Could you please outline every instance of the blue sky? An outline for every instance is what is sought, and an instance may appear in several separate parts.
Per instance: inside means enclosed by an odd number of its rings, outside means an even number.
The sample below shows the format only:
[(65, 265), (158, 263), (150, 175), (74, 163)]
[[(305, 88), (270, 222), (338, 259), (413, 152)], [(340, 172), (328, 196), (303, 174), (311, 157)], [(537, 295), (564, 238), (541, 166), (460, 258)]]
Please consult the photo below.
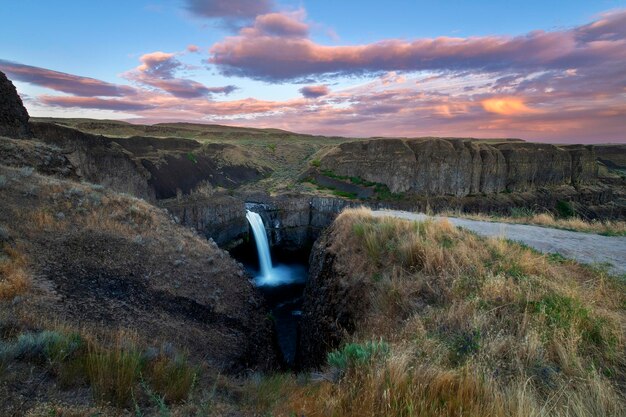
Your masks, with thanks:
[[(564, 33), (602, 19), (607, 12), (620, 13), (626, 6), (626, 0), (570, 1), (395, 1), (266, 1), (268, 9), (243, 19), (199, 13), (199, 9), (215, 10), (214, 4), (225, 0), (115, 1), (98, 2), (70, 1), (0, 0), (4, 23), (0, 28), (0, 60), (94, 79), (118, 85), (138, 86), (151, 93), (162, 86), (138, 77), (127, 74), (141, 64), (140, 57), (159, 51), (174, 54), (171, 58), (177, 62), (175, 72), (153, 73), (153, 77), (185, 79), (210, 87), (236, 86), (237, 90), (228, 94), (209, 93), (205, 98), (214, 103), (249, 99), (284, 103), (269, 113), (204, 114), (205, 121), (233, 120), (248, 124), (262, 125), (277, 120), (277, 111), (287, 115), (278, 122), (288, 121), (287, 103), (301, 98), (300, 90), (304, 84), (324, 85), (344, 99), (348, 90), (360, 95), (386, 73), (403, 77), (398, 84), (408, 87), (433, 74), (443, 77), (453, 76), (455, 84), (462, 73), (457, 62), (450, 64), (449, 59), (437, 66), (414, 65), (414, 58), (380, 66), (377, 58), (361, 67), (340, 57), (341, 48), (359, 45), (372, 45), (392, 39), (409, 42), (445, 37), (464, 39), (502, 40), (518, 36), (530, 36), (537, 31)], [(278, 74), (267, 68), (254, 68), (253, 56), (220, 59), (215, 51), (233, 51), (253, 45), (268, 34), (261, 31), (252, 36), (240, 36), (239, 29), (255, 27), (255, 19), (273, 13), (307, 26), (306, 36), (296, 35), (320, 50), (327, 46), (336, 48), (326, 59), (338, 61), (319, 70), (320, 62)], [(164, 119), (196, 119), (199, 112), (176, 115), (173, 111), (128, 112), (115, 110), (113, 105), (105, 104), (101, 109), (92, 103), (84, 107), (53, 104), (54, 100), (38, 100), (37, 96), (64, 95), (68, 92), (50, 90), (47, 83), (14, 79), (32, 114), (129, 118), (144, 118), (155, 122), (162, 113)], [(340, 121), (327, 125), (311, 123), (293, 126), (308, 131), (351, 133), (349, 118), (344, 132), (338, 128)], [(514, 71), (519, 80), (539, 77), (542, 71), (557, 71), (556, 66), (543, 63), (521, 75)], [(462, 107), (484, 96), (466, 97), (459, 91), (451, 94), (450, 98), (464, 98), (458, 107), (459, 122), (468, 122)], [(484, 69), (472, 67), (472, 79), (485, 73), (495, 80), (507, 75), (507, 70), (494, 75), (493, 68)], [(277, 57), (276, 68), (294, 64), (284, 57)], [(529, 93), (520, 92), (523, 108), (528, 108)], [(155, 103), (175, 106), (164, 97), (153, 97)], [(286, 48), (295, 42), (291, 34), (281, 39)], [(401, 134), (409, 134), (412, 130), (403, 118)], [(440, 122), (432, 119), (436, 132), (445, 133)], [(187, 45), (199, 46), (199, 53), (185, 52)], [(555, 77), (545, 91), (552, 91), (559, 82)], [(319, 104), (309, 105), (298, 114), (307, 114)], [(487, 136), (504, 133), (500, 129), (486, 130)], [(245, 0), (230, 0), (230, 4), (241, 2), (244, 8), (252, 4)], [(426, 120), (428, 115), (423, 113), (428, 106), (422, 106), (419, 119)], [(616, 131), (607, 133), (607, 139), (617, 140)], [(528, 137), (540, 138), (542, 132), (536, 131)], [(277, 44), (273, 53), (279, 54), (282, 44)], [(622, 100), (620, 95), (612, 98), (611, 103)], [(432, 91), (437, 85), (417, 90)], [(559, 72), (577, 69), (558, 67)], [(231, 36), (239, 36), (237, 41), (227, 41)], [(355, 120), (364, 114), (349, 114)], [(484, 127), (473, 126), (471, 134)], [(459, 126), (450, 133), (469, 128)], [(312, 58), (295, 56), (300, 61)], [(538, 106), (546, 105), (535, 97)]]

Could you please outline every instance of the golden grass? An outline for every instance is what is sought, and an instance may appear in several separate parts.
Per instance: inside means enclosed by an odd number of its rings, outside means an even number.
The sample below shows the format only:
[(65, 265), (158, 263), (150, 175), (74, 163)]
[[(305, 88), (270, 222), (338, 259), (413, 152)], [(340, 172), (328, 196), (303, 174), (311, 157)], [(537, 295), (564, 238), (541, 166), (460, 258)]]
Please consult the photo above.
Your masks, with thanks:
[(85, 367), (89, 382), (95, 398), (99, 401), (105, 403), (109, 402), (119, 406), (129, 405), (133, 394), (133, 390), (137, 385), (139, 377), (141, 361), (141, 354), (137, 348), (135, 338), (124, 333), (120, 333), (116, 337), (113, 345), (109, 348), (104, 349), (97, 345), (89, 344), (88, 353), (85, 359)]
[(513, 217), (507, 216), (493, 216), (482, 214), (472, 214), (456, 212), (446, 212), (439, 214), (445, 216), (466, 218), (474, 220), (498, 222), (535, 225), (554, 228), (613, 236), (626, 236), (626, 221), (597, 220), (589, 221), (583, 219), (579, 217), (561, 218), (557, 217), (550, 213), (539, 213)]
[(624, 333), (626, 326), (626, 285), (600, 271), (538, 253), (528, 248), (499, 239), (485, 239), (453, 227), (446, 221), (413, 222), (392, 218), (374, 218), (364, 209), (343, 211), (331, 229), (331, 248), (338, 266), (355, 285), (367, 284), (367, 316), (361, 318), (348, 342), (359, 343), (383, 338), (390, 346), (388, 355), (351, 368), (337, 381), (298, 383), (293, 377), (273, 381), (282, 401), (262, 399), (255, 404), (275, 415), (344, 416), (618, 416), (626, 414), (623, 381), (626, 376)]
[(5, 256), (0, 258), (0, 300), (9, 300), (18, 295), (26, 293), (30, 288), (32, 284), (30, 275), (27, 271), (27, 259), (25, 254), (18, 248), (7, 245), (5, 245), (3, 249)]
[(197, 370), (189, 365), (184, 357), (178, 357), (173, 359), (163, 356), (161, 356), (146, 366), (146, 378), (155, 391), (164, 398), (165, 401), (172, 403), (178, 403), (187, 399), (192, 389), (197, 377)]

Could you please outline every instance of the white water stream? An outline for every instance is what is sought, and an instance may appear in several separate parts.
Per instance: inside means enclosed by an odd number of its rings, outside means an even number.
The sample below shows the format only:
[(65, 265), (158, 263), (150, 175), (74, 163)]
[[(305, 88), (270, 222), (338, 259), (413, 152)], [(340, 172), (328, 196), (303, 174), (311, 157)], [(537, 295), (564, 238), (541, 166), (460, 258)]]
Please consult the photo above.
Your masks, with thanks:
[(247, 210), (246, 217), (252, 229), (256, 244), (260, 268), (260, 275), (255, 278), (256, 285), (260, 287), (264, 286), (268, 286), (272, 287), (303, 282), (305, 278), (305, 274), (302, 268), (292, 266), (282, 265), (273, 266), (272, 262), (267, 234), (261, 216), (257, 213)]

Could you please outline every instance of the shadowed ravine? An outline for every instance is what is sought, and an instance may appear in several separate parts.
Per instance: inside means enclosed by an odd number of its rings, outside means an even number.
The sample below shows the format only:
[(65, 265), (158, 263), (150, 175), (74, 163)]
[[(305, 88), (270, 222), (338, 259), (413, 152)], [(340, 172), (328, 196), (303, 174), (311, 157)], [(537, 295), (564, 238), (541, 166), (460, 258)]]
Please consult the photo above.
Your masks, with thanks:
[(252, 229), (256, 245), (259, 262), (259, 273), (255, 277), (255, 282), (267, 301), (275, 327), (278, 340), (278, 344), (283, 357), (284, 364), (289, 367), (296, 366), (295, 360), (296, 356), (298, 335), (298, 321), (301, 314), (302, 296), (306, 274), (306, 266), (299, 264), (283, 264), (273, 265), (267, 236), (261, 216), (257, 213), (247, 210), (246, 217)]

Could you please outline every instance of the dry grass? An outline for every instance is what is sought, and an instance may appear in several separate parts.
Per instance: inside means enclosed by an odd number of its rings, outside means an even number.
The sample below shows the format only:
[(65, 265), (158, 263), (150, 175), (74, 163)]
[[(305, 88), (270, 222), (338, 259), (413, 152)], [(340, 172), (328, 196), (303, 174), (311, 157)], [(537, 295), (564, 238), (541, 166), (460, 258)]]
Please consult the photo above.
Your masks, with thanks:
[(26, 256), (19, 248), (7, 245), (5, 245), (2, 252), (0, 250), (0, 300), (9, 300), (28, 291), (31, 286), (31, 279), (27, 269), (27, 260)]
[(187, 399), (192, 389), (197, 377), (197, 369), (190, 366), (185, 358), (181, 356), (172, 359), (165, 356), (160, 356), (146, 366), (146, 378), (154, 390), (163, 397), (164, 401), (171, 403), (178, 403)]
[(360, 319), (349, 342), (358, 343), (382, 339), (389, 344), (389, 354), (350, 367), (337, 381), (299, 383), (292, 378), (282, 378), (274, 388), (284, 400), (276, 402), (260, 399), (261, 409), (270, 410), (276, 415), (343, 416), (620, 416), (626, 413), (623, 382), (626, 375), (624, 341), (626, 293), (623, 283), (599, 271), (538, 253), (520, 245), (497, 239), (488, 240), (451, 226), (448, 222), (413, 222), (392, 218), (372, 218), (365, 209), (344, 211), (333, 225), (331, 249), (342, 269), (359, 286), (370, 277), (367, 316)]
[(460, 217), (474, 220), (534, 225), (582, 232), (593, 233), (611, 236), (626, 236), (626, 221), (620, 221), (600, 220), (588, 221), (578, 217), (560, 218), (550, 213), (535, 213), (529, 212), (525, 214), (517, 216), (493, 216), (481, 214), (472, 214), (456, 212), (445, 212), (439, 215), (454, 217)]
[[(120, 408), (143, 405), (158, 401), (160, 405), (179, 403), (188, 399), (196, 381), (199, 370), (190, 364), (185, 356), (165, 354), (161, 351), (154, 355), (154, 349), (144, 349), (136, 333), (123, 330), (113, 332), (86, 329), (78, 330), (57, 322), (35, 321), (29, 323), (29, 328), (44, 328), (48, 330), (23, 330), (12, 339), (0, 341), (0, 364), (12, 361), (24, 361), (44, 368), (49, 375), (55, 377), (57, 383), (64, 390), (86, 385), (90, 387), (95, 403), (104, 406), (108, 405)], [(46, 327), (38, 327), (44, 322)]]
[(89, 344), (89, 350), (85, 360), (85, 368), (95, 399), (105, 403), (109, 402), (119, 406), (129, 406), (135, 388), (138, 382), (141, 363), (141, 354), (137, 347), (135, 338), (123, 333), (119, 333), (112, 346), (104, 349), (97, 345)]

